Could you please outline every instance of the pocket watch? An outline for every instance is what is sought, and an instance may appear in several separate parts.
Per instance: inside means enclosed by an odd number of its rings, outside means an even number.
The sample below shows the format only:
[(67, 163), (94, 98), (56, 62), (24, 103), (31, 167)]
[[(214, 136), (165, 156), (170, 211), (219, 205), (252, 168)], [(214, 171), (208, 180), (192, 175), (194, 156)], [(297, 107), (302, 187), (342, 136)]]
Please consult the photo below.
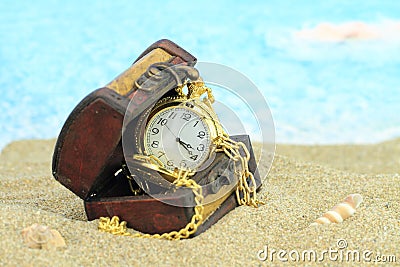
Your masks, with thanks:
[[(189, 184), (196, 183), (195, 187), (204, 186), (203, 181), (209, 184), (214, 182), (208, 179), (203, 179), (202, 175), (209, 176), (200, 172), (213, 164), (217, 153), (224, 153), (231, 162), (233, 179), (237, 181), (236, 196), (240, 205), (249, 205), (257, 207), (260, 202), (256, 197), (256, 184), (253, 174), (249, 171), (248, 164), (250, 154), (244, 143), (232, 140), (223, 128), (212, 106), (214, 99), (211, 88), (207, 87), (199, 76), (199, 72), (194, 67), (184, 66), (178, 66), (174, 68), (163, 68), (163, 73), (175, 80), (175, 86), (158, 100), (153, 107), (147, 107), (145, 112), (130, 121), (125, 131), (134, 135), (124, 135), (123, 139), (134, 140), (133, 151), (128, 149), (124, 150), (127, 166), (130, 170), (129, 181), (135, 180), (138, 186), (148, 192), (170, 192), (171, 186), (173, 191), (184, 180)], [(156, 91), (164, 87), (164, 83), (159, 83), (166, 78), (150, 68), (145, 75), (149, 80), (139, 84), (138, 89), (150, 91), (147, 86), (152, 90)], [(149, 170), (145, 180), (136, 170)], [(154, 171), (160, 175), (150, 175)]]
[[(177, 177), (180, 170), (186, 170), (193, 174), (207, 167), (213, 159), (215, 150), (215, 145), (214, 140), (219, 136), (223, 134), (223, 129), (211, 105), (213, 100), (211, 92), (201, 81), (187, 84), (188, 93), (184, 94), (182, 89), (185, 85), (176, 88), (177, 96), (167, 97), (159, 101), (151, 111), (145, 127), (143, 139), (144, 155), (152, 158), (153, 162), (158, 164), (158, 167), (162, 173), (167, 175), (166, 179), (172, 181)], [(208, 97), (201, 98), (201, 94), (208, 93)]]

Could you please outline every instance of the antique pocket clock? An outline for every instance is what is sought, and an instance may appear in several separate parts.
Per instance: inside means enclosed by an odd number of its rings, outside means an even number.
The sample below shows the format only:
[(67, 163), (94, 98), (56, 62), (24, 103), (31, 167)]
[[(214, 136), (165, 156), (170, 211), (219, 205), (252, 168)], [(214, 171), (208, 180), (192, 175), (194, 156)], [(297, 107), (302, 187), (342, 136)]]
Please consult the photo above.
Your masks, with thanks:
[[(261, 184), (249, 138), (245, 136), (227, 136), (212, 106), (214, 99), (211, 88), (207, 88), (194, 66), (196, 59), (180, 47), (168, 40), (160, 40), (148, 48), (131, 67), (103, 88), (92, 93), (79, 103), (67, 120), (57, 142), (53, 159), (53, 174), (56, 179), (84, 200), (86, 212), (89, 220), (100, 218), (99, 227), (103, 231), (127, 235), (126, 225), (144, 233), (134, 236), (174, 239), (187, 238), (201, 233), (225, 214), (238, 205), (259, 206), (255, 191)], [(119, 223), (119, 219), (116, 215), (126, 222)]]
[[(161, 106), (157, 112), (151, 118), (146, 127), (144, 139), (144, 145), (146, 154), (153, 155), (157, 155), (157, 157), (166, 169), (173, 172), (177, 168), (186, 168), (197, 171), (208, 158), (210, 153), (211, 142), (217, 135), (216, 127), (212, 119), (207, 117), (208, 113), (197, 104), (189, 102), (183, 102), (175, 100), (167, 104), (166, 107)], [(167, 105), (172, 104), (172, 107)]]
[(177, 169), (182, 168), (195, 171), (201, 169), (205, 162), (209, 159), (212, 148), (212, 142), (218, 135), (221, 132), (219, 123), (216, 118), (212, 116), (208, 105), (198, 99), (191, 99), (183, 96), (171, 97), (162, 100), (156, 105), (146, 126), (143, 140), (144, 150), (147, 155), (154, 155), (160, 162), (167, 172), (170, 172), (173, 177)]

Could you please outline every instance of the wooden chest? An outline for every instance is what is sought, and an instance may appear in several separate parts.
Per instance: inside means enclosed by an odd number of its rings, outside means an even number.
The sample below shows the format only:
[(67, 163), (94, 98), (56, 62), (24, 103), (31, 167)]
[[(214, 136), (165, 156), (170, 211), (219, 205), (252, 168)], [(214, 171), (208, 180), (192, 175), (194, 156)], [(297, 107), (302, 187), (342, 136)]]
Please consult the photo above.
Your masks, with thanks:
[[(132, 66), (103, 88), (97, 90), (90, 94), (80, 102), (70, 115), (64, 125), (58, 139), (53, 158), (53, 176), (63, 185), (83, 199), (88, 220), (93, 220), (103, 216), (109, 217), (118, 216), (128, 223), (128, 227), (146, 233), (162, 233), (181, 229), (189, 222), (194, 213), (193, 207), (186, 205), (194, 200), (192, 194), (150, 196), (144, 193), (135, 196), (131, 193), (127, 179), (116, 174), (122, 165), (126, 162), (122, 150), (121, 138), (124, 116), (130, 100), (137, 101), (139, 105), (146, 100), (147, 95), (136, 88), (135, 82), (151, 64), (158, 62), (168, 62), (174, 64), (186, 64), (193, 67), (197, 59), (169, 40), (160, 40), (148, 48), (135, 62)], [(235, 192), (231, 190), (227, 195), (205, 206), (206, 219), (195, 235), (200, 234), (231, 210), (235, 208), (237, 204)], [(245, 143), (250, 152), (249, 170), (253, 172), (258, 188), (261, 183), (249, 137), (244, 135), (231, 137), (237, 141), (241, 141)], [(161, 200), (170, 198), (183, 205), (175, 206), (166, 204)], [(211, 169), (198, 175), (214, 175)], [(214, 192), (205, 192), (206, 195)], [(225, 157), (222, 161), (229, 160)]]

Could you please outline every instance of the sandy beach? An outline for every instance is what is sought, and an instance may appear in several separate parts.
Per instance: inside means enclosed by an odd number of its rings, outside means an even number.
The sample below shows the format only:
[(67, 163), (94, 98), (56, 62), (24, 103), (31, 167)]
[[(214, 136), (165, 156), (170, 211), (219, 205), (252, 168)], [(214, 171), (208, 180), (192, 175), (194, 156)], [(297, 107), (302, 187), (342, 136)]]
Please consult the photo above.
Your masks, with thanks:
[[(278, 145), (274, 163), (266, 178), (267, 168), (260, 161), (260, 170), (264, 183), (258, 196), (267, 203), (259, 208), (243, 207), (236, 208), (208, 230), (199, 236), (189, 240), (175, 241), (141, 239), (112, 235), (97, 231), (98, 220), (87, 222), (84, 210), (83, 201), (57, 182), (51, 175), (51, 159), (55, 140), (35, 140), (14, 142), (4, 148), (0, 156), (0, 210), (2, 217), (0, 224), (0, 266), (144, 266), (181, 266), (185, 265), (204, 266), (257, 266), (265, 264), (290, 266), (294, 263), (309, 266), (319, 264), (330, 266), (344, 264), (365, 265), (366, 261), (356, 262), (339, 257), (349, 251), (358, 251), (362, 255), (367, 250), (369, 259), (392, 260), (389, 256), (396, 256), (398, 265), (400, 257), (400, 139), (373, 145), (302, 146), (294, 145)], [(21, 230), (34, 223), (45, 224), (59, 231), (66, 241), (66, 248), (53, 251), (26, 248), (21, 237)], [(353, 216), (341, 223), (309, 227), (312, 222), (352, 193), (362, 194), (364, 201)], [(299, 260), (295, 262), (289, 255), (295, 256), (297, 251), (300, 255), (305, 251), (314, 250), (318, 256), (317, 261)], [(328, 249), (339, 251), (330, 257), (322, 252)], [(280, 260), (277, 253), (270, 255), (273, 250), (282, 252)]]

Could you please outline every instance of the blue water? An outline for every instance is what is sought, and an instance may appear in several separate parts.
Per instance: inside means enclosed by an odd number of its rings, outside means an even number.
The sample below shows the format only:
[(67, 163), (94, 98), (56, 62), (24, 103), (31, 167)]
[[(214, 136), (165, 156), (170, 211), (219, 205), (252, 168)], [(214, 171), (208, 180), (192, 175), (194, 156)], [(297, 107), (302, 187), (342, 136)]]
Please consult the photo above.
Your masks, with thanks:
[[(400, 32), (386, 27), (400, 21), (400, 1), (313, 1), (260, 1), (249, 3), (242, 1), (175, 1), (111, 1), (12, 1), (2, 0), (0, 4), (0, 148), (12, 140), (24, 138), (55, 138), (69, 113), (82, 98), (93, 90), (105, 84), (130, 65), (133, 61), (148, 45), (161, 38), (169, 38), (187, 49), (200, 60), (224, 64), (240, 71), (251, 79), (260, 89), (269, 103), (275, 122), (277, 143), (325, 144), (330, 143), (372, 143), (400, 136), (400, 37)], [(326, 22), (338, 24), (351, 21), (360, 21), (379, 28), (386, 33), (383, 39), (370, 41), (348, 41), (331, 43), (309, 42), (293, 37), (295, 32)]]

